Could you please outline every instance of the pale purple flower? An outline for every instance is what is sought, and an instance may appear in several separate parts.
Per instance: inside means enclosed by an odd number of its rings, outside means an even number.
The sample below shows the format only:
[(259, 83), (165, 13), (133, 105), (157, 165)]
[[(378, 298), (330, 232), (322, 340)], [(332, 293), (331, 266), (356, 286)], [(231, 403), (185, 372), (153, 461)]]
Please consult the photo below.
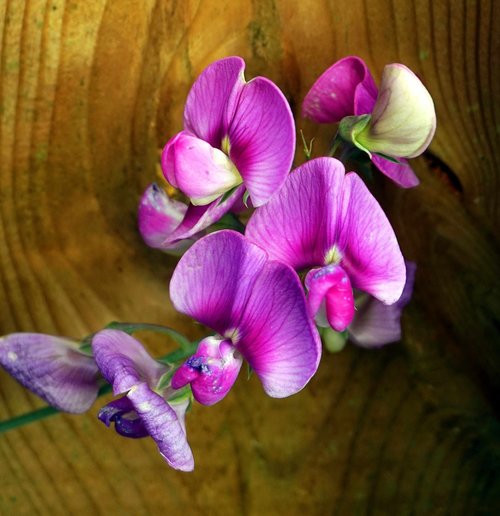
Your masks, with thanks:
[[(146, 193), (141, 202), (139, 214), (139, 226), (146, 243), (163, 249), (168, 248), (183, 239), (192, 237), (216, 221), (240, 201), (245, 189), (253, 206), (262, 206), (282, 186), (290, 170), (295, 150), (295, 127), (290, 107), (278, 87), (266, 78), (257, 77), (246, 83), (244, 76), (245, 63), (240, 57), (229, 57), (218, 61), (207, 67), (198, 78), (189, 92), (184, 113), (184, 129), (168, 141), (162, 153), (162, 168), (168, 182), (181, 191), (191, 200), (192, 205), (185, 209), (178, 205), (166, 208), (164, 200), (154, 201), (152, 191)], [(156, 209), (173, 222), (154, 223), (152, 215)], [(172, 208), (178, 213), (172, 217)]]
[(37, 333), (15, 333), (0, 338), (0, 364), (17, 380), (25, 387), (44, 399), (48, 404), (62, 411), (72, 413), (82, 413), (88, 410), (96, 399), (99, 387), (98, 382), (98, 370), (94, 359), (90, 356), (79, 351), (78, 343), (68, 339)]
[(196, 353), (172, 376), (172, 387), (181, 387), (190, 382), (195, 399), (201, 403), (211, 405), (225, 396), (235, 381), (244, 358), (261, 381), (267, 394), (273, 397), (285, 397), (300, 391), (315, 373), (319, 363), (321, 349), (319, 335), (308, 313), (304, 293), (298, 277), (289, 266), (268, 259), (266, 252), (235, 231), (225, 230), (209, 235), (196, 242), (181, 258), (170, 283), (170, 296), (175, 308), (214, 330), (218, 335), (202, 340)]
[(92, 346), (96, 362), (103, 376), (112, 386), (114, 395), (124, 394), (124, 396), (111, 402), (101, 409), (98, 418), (108, 426), (113, 422), (116, 430), (120, 435), (135, 438), (151, 436), (157, 444), (160, 453), (171, 467), (184, 471), (191, 471), (194, 467), (194, 461), (191, 450), (187, 442), (184, 417), (189, 401), (186, 397), (176, 398), (174, 391), (168, 386), (160, 390), (160, 381), (169, 368), (153, 359), (138, 341), (126, 333), (118, 330), (103, 330), (95, 335), (92, 341)]
[[(403, 157), (415, 157), (424, 151), (430, 143), (436, 127), (436, 118), (432, 99), (420, 80), (405, 65), (395, 64), (386, 66), (383, 73), (380, 91), (378, 91), (370, 72), (362, 59), (351, 55), (335, 63), (320, 76), (305, 97), (303, 105), (303, 115), (318, 123), (336, 123), (341, 122), (340, 133), (348, 136), (356, 146), (368, 152), (373, 163), (383, 173), (405, 189), (418, 185), (419, 180)], [(384, 155), (396, 158), (398, 162), (385, 159)]]
[(369, 293), (385, 304), (395, 303), (401, 296), (405, 282), (405, 264), (393, 230), (382, 209), (359, 177), (353, 173), (346, 174), (342, 163), (332, 158), (319, 158), (308, 162), (292, 172), (280, 192), (267, 204), (253, 214), (247, 226), (246, 235), (248, 239), (265, 249), (271, 258), (286, 264), (299, 271), (310, 269), (305, 279), (311, 316), (324, 315), (333, 329), (343, 331), (351, 324), (354, 314), (353, 288)]

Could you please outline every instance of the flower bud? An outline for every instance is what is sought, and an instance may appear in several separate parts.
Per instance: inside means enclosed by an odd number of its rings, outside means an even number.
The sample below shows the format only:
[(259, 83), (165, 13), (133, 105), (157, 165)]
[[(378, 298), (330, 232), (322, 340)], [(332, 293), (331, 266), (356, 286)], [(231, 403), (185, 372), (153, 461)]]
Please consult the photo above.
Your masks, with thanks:
[(403, 157), (410, 158), (418, 156), (425, 151), (433, 137), (436, 127), (436, 116), (433, 101), (428, 91), (415, 74), (405, 66), (401, 64), (391, 64), (384, 67), (379, 93), (368, 124), (354, 135), (355, 139), (354, 143), (367, 151), (394, 157)]

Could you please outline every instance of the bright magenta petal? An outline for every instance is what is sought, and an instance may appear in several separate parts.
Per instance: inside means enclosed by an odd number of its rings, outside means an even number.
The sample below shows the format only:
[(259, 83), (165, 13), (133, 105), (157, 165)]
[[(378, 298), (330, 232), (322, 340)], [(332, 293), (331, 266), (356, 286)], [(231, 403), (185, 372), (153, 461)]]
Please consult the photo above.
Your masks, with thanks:
[(93, 353), (98, 366), (105, 379), (112, 384), (114, 395), (124, 393), (140, 382), (147, 381), (151, 386), (155, 386), (167, 368), (153, 359), (145, 350), (142, 344), (125, 332), (117, 330), (102, 330), (93, 337), (92, 344)]
[(402, 188), (409, 188), (417, 186), (420, 182), (418, 178), (407, 162), (404, 158), (397, 158), (401, 163), (394, 163), (389, 160), (375, 154), (372, 154), (372, 162), (382, 173), (391, 179)]
[(391, 225), (381, 207), (360, 178), (355, 173), (350, 173), (345, 176), (344, 185), (343, 210), (343, 218), (336, 242), (342, 254), (341, 265), (349, 274), (353, 287), (369, 293), (386, 304), (394, 303), (401, 295), (404, 287), (406, 276), (406, 270), (403, 258), (395, 235)]
[(341, 162), (332, 158), (316, 158), (299, 167), (291, 173), (281, 190), (264, 206), (254, 212), (246, 228), (246, 236), (267, 251), (271, 258), (283, 262), (297, 270), (313, 266), (324, 265), (327, 253), (335, 242), (337, 226), (340, 222), (340, 208), (344, 175), (344, 168)]
[[(351, 56), (342, 59), (331, 66), (319, 77), (306, 96), (303, 103), (303, 115), (318, 123), (336, 123), (346, 116), (357, 115), (356, 110), (366, 109), (369, 105), (368, 100), (377, 96), (377, 90), (372, 77), (364, 61), (360, 57)], [(361, 90), (357, 99), (355, 109), (355, 98), (357, 89)]]
[(249, 82), (242, 90), (237, 106), (229, 127), (229, 154), (241, 175), (255, 207), (265, 204), (270, 198), (283, 184), (291, 168), (295, 150), (295, 127), (293, 117), (288, 102), (277, 86), (267, 79), (262, 77), (257, 77)]
[(78, 351), (78, 344), (67, 339), (36, 333), (16, 333), (0, 338), (0, 364), (25, 387), (39, 396), (52, 406), (64, 412), (81, 413), (88, 410), (97, 397), (98, 387), (97, 381), (98, 371), (97, 366), (93, 358)]
[(206, 141), (214, 147), (221, 148), (222, 139), (227, 135), (227, 122), (231, 118), (240, 93), (245, 83), (243, 74), (245, 66), (244, 61), (239, 57), (229, 57), (217, 61), (206, 68), (201, 74), (191, 88), (186, 103), (184, 114), (184, 127), (198, 137)]

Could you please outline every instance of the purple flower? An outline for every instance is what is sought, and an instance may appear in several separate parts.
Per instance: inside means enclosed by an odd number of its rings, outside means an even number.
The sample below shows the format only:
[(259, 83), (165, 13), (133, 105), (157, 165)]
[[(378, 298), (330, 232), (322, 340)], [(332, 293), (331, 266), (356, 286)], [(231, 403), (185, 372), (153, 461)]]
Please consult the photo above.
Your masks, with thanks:
[(44, 399), (48, 404), (62, 411), (72, 413), (82, 413), (89, 409), (97, 397), (98, 389), (98, 369), (93, 358), (79, 351), (77, 343), (67, 339), (43, 334), (31, 333), (16, 333), (0, 338), (0, 364), (25, 387)]
[(294, 171), (278, 194), (265, 206), (255, 211), (247, 226), (246, 235), (248, 239), (265, 249), (271, 258), (286, 264), (299, 271), (312, 268), (304, 279), (308, 292), (308, 303), (311, 315), (324, 315), (331, 327), (337, 331), (343, 331), (350, 325), (354, 316), (353, 288), (367, 292), (385, 304), (395, 303), (401, 296), (405, 282), (405, 264), (393, 230), (382, 209), (359, 177), (353, 173), (346, 174), (342, 163), (332, 158), (318, 158), (305, 164)]
[(160, 453), (171, 467), (184, 471), (191, 471), (194, 467), (194, 461), (191, 450), (187, 442), (184, 419), (189, 400), (186, 396), (177, 397), (171, 388), (159, 389), (162, 376), (169, 371), (167, 367), (154, 360), (137, 340), (126, 333), (116, 330), (103, 330), (94, 336), (92, 346), (96, 362), (103, 376), (113, 387), (114, 395), (126, 394), (102, 408), (98, 416), (108, 427), (112, 421), (115, 425), (115, 429), (120, 435), (135, 438), (151, 436), (157, 444)]
[[(358, 57), (351, 56), (338, 61), (322, 74), (307, 94), (303, 104), (303, 115), (319, 123), (341, 123), (339, 133), (362, 150), (366, 151), (377, 168), (400, 186), (407, 188), (415, 186), (420, 182), (404, 158), (417, 156), (427, 148), (434, 134), (436, 126), (436, 118), (432, 98), (418, 78), (405, 65), (393, 64), (385, 66), (379, 92), (364, 61)], [(399, 163), (387, 159), (383, 156), (395, 157)]]
[(365, 294), (359, 299), (357, 299), (357, 310), (352, 322), (348, 328), (349, 339), (355, 344), (367, 348), (372, 348), (399, 341), (401, 338), (401, 317), (403, 309), (409, 302), (412, 296), (416, 267), (414, 262), (406, 261), (406, 282), (401, 297), (394, 303), (390, 305), (385, 305), (373, 297)]
[[(172, 186), (182, 191), (191, 200), (192, 206), (186, 208), (175, 205), (176, 217), (172, 216), (171, 209), (164, 206), (172, 203), (153, 194), (150, 188), (142, 199), (139, 214), (139, 228), (147, 244), (164, 249), (170, 248), (182, 239), (191, 238), (217, 220), (239, 202), (246, 188), (253, 206), (263, 205), (283, 185), (292, 163), (295, 146), (295, 126), (290, 108), (280, 89), (266, 78), (257, 77), (247, 83), (243, 75), (245, 64), (240, 57), (230, 57), (215, 62), (204, 70), (190, 90), (184, 112), (184, 130), (171, 138), (164, 148), (162, 156), (162, 167), (166, 178)], [(161, 223), (154, 223), (154, 211), (160, 213)], [(224, 198), (233, 188), (237, 188), (228, 198)]]
[(197, 351), (172, 377), (172, 387), (180, 387), (190, 382), (194, 397), (202, 404), (213, 404), (225, 396), (234, 382), (244, 358), (260, 379), (267, 394), (273, 397), (286, 397), (301, 390), (317, 370), (321, 349), (319, 335), (308, 314), (305, 297), (298, 276), (289, 266), (268, 259), (265, 251), (234, 231), (226, 230), (208, 235), (194, 244), (181, 258), (170, 283), (170, 295), (175, 308), (216, 331), (216, 337), (208, 337), (201, 342)]

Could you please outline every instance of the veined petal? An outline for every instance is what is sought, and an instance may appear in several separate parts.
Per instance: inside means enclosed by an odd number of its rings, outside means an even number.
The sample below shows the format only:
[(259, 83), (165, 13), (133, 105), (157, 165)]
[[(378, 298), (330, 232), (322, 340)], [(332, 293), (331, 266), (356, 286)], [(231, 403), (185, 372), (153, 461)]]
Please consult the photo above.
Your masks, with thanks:
[(291, 168), (295, 150), (295, 127), (292, 113), (288, 103), (280, 89), (268, 79), (261, 77), (257, 77), (246, 84), (242, 90), (228, 129), (229, 155), (243, 178), (254, 207), (264, 205), (270, 198), (283, 184)]
[(242, 179), (238, 171), (230, 159), (220, 150), (213, 147), (208, 143), (184, 131), (177, 136), (174, 143), (169, 145), (163, 162), (169, 182), (188, 196), (194, 205), (206, 205), (219, 197), (227, 191), (241, 183)]
[(339, 332), (344, 331), (354, 318), (354, 300), (352, 288), (348, 277), (346, 273), (340, 266), (332, 264), (318, 269), (314, 269), (309, 272), (306, 277), (305, 284), (308, 290), (308, 304), (312, 318), (316, 315), (323, 302), (325, 305), (326, 315), (328, 322), (332, 328)]
[(136, 412), (141, 419), (150, 436), (155, 440), (161, 454), (170, 466), (181, 471), (192, 471), (194, 467), (194, 461), (183, 426), (174, 410), (162, 397), (151, 390), (146, 382), (140, 382), (130, 389), (126, 397), (131, 401)]
[(365, 114), (371, 112), (370, 100), (375, 98), (377, 94), (377, 89), (367, 66), (361, 58), (354, 56), (349, 56), (336, 62), (321, 75), (311, 88), (303, 101), (303, 116), (309, 118), (318, 123), (336, 123), (346, 116)]
[(390, 305), (385, 305), (371, 296), (365, 295), (361, 302), (356, 305), (358, 309), (351, 324), (348, 329), (350, 339), (357, 345), (368, 348), (380, 346), (401, 340), (401, 316), (403, 308), (409, 303), (413, 290), (414, 280), (416, 267), (415, 263), (406, 261), (406, 283), (402, 294), (399, 300)]
[[(138, 224), (141, 235), (148, 246), (155, 248), (162, 248), (163, 243), (175, 230), (183, 221), (187, 211), (188, 207), (183, 203), (170, 198), (159, 185), (153, 184), (147, 188), (142, 197), (139, 205), (138, 216)], [(187, 240), (176, 245), (173, 245), (169, 248), (181, 252), (187, 248), (193, 241)]]
[(146, 351), (141, 343), (126, 333), (118, 330), (102, 330), (93, 337), (92, 344), (93, 353), (99, 369), (104, 377), (113, 387), (114, 395), (124, 393), (140, 382), (147, 381), (149, 385), (156, 386), (162, 375), (167, 371), (166, 367), (153, 359)]
[(340, 218), (339, 214), (342, 195), (342, 188), (345, 171), (341, 162), (332, 158), (317, 158), (304, 164), (291, 173), (283, 187), (266, 205), (255, 211), (248, 223), (245, 234), (249, 239), (266, 250), (271, 258), (287, 264), (297, 270), (313, 266), (325, 264), (326, 253), (333, 247)]
[(397, 158), (401, 163), (394, 163), (389, 160), (375, 154), (373, 154), (371, 159), (374, 165), (385, 175), (391, 179), (402, 188), (411, 188), (417, 186), (420, 182), (417, 176), (404, 158)]
[(224, 201), (217, 199), (208, 205), (204, 206), (195, 206), (190, 204), (182, 222), (173, 232), (166, 236), (162, 243), (158, 247), (163, 250), (175, 249), (183, 246), (188, 247), (192, 244), (193, 240), (202, 236), (205, 229), (216, 222), (236, 205), (238, 205), (241, 201), (245, 187), (241, 185)]
[(93, 358), (78, 351), (78, 344), (68, 339), (35, 333), (15, 333), (0, 338), (0, 364), (25, 387), (39, 396), (52, 406), (62, 411), (72, 413), (82, 413), (89, 409), (97, 397), (98, 387), (97, 381), (98, 371), (97, 366)]
[(234, 383), (237, 377), (242, 364), (242, 356), (229, 341), (210, 336), (201, 341), (195, 354), (188, 359), (173, 375), (171, 384), (173, 389), (178, 389), (190, 383), (194, 398), (200, 403), (206, 405), (213, 405), (225, 397)]
[(204, 140), (214, 147), (220, 148), (223, 137), (227, 135), (227, 120), (231, 118), (241, 90), (245, 84), (244, 75), (245, 62), (239, 57), (229, 57), (217, 61), (206, 68), (200, 75), (193, 85), (188, 95), (184, 113), (184, 127), (198, 137)]
[(303, 289), (297, 274), (289, 267), (275, 261), (268, 261), (254, 282), (233, 342), (259, 377), (267, 394), (273, 397), (282, 398), (299, 392), (308, 382), (317, 370), (321, 354), (321, 341), (313, 321), (309, 316)]
[(355, 173), (350, 173), (345, 176), (342, 215), (342, 220), (336, 240), (336, 244), (341, 251), (342, 255), (341, 264), (348, 274), (354, 287), (369, 293), (386, 304), (394, 303), (401, 296), (405, 282), (406, 276), (405, 264), (395, 235), (391, 225), (381, 207), (360, 178)]
[(227, 331), (235, 331), (241, 318), (241, 314), (255, 281), (267, 260), (266, 253), (258, 247), (249, 243), (242, 235), (233, 231), (223, 230), (209, 235), (199, 240), (183, 255), (174, 271), (170, 284), (170, 295), (172, 302), (177, 310), (188, 315), (216, 331), (223, 336), (228, 337)]
[(398, 156), (410, 158), (420, 155), (428, 146), (433, 137), (436, 127), (436, 116), (432, 97), (417, 76), (405, 66), (401, 64), (386, 65), (383, 72), (379, 94), (373, 110), (370, 124), (357, 137), (357, 141), (371, 152), (378, 152), (391, 156)]

